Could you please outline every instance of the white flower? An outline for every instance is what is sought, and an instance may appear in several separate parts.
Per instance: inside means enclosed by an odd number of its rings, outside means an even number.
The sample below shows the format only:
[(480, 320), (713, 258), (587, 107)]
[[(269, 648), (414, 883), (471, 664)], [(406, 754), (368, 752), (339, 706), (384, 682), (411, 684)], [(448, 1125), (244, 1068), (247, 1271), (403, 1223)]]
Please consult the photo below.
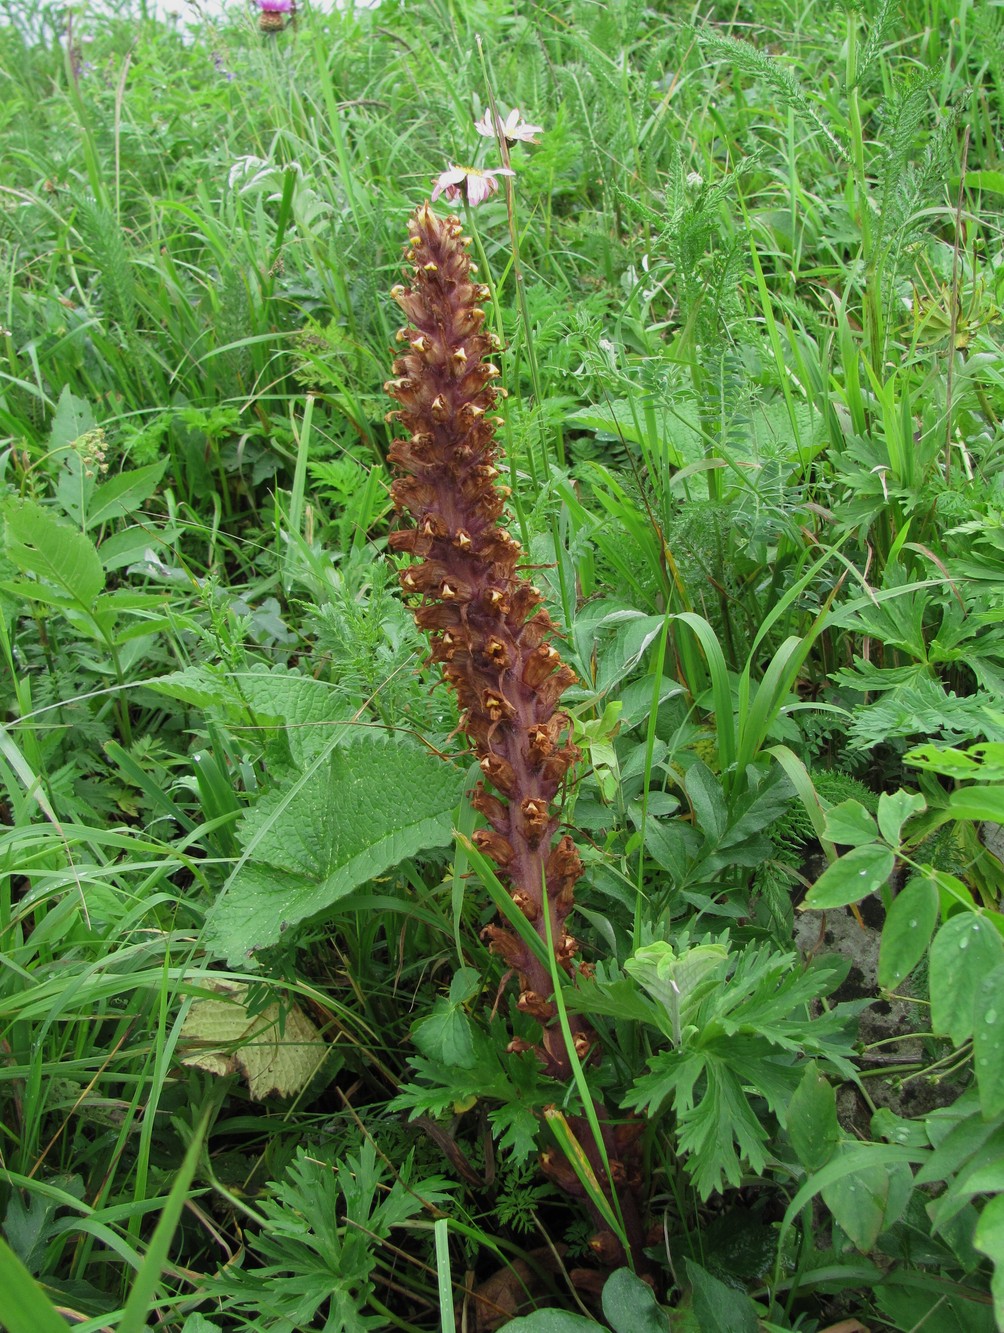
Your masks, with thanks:
[(534, 136), (543, 132), (543, 127), (528, 124), (522, 121), (519, 109), (513, 109), (504, 122), (497, 114), (492, 124), (492, 113), (487, 110), (481, 121), (475, 123), (475, 130), (483, 136), (490, 138), (503, 137), (510, 142), (539, 143)]
[(455, 200), (462, 194), (462, 186), (466, 183), (467, 201), (473, 207), (482, 202), (499, 189), (498, 175), (514, 176), (515, 172), (507, 168), (480, 169), (469, 166), (458, 166), (451, 164), (448, 170), (441, 173), (435, 182), (431, 197), (433, 203), (441, 193), (449, 201)]

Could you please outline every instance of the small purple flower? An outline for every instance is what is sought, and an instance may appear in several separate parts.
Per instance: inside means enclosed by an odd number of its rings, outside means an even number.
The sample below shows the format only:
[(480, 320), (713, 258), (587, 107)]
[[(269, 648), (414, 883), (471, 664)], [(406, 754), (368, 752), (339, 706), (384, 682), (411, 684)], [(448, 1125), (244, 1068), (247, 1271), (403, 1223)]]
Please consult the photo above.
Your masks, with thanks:
[(255, 3), (260, 11), (267, 14), (287, 14), (295, 11), (295, 0), (255, 0)]
[(515, 172), (508, 168), (481, 169), (469, 166), (458, 166), (451, 164), (448, 170), (441, 173), (435, 182), (431, 197), (433, 202), (442, 194), (450, 203), (461, 196), (463, 186), (466, 182), (467, 201), (473, 207), (481, 203), (499, 188), (498, 176), (514, 176)]

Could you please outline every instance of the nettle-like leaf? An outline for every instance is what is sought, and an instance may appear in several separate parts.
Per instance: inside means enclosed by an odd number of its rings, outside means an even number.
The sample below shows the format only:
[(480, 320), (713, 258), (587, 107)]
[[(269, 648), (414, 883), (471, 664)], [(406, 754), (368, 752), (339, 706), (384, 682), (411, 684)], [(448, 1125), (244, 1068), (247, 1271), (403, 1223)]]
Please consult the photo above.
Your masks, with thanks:
[(447, 845), (452, 838), (452, 813), (460, 797), (463, 775), (405, 735), (389, 737), (367, 730), (355, 733), (288, 787), (267, 794), (248, 812), (237, 831), (244, 852), (208, 919), (206, 938), (209, 947), (236, 963), (255, 951), (276, 944), (289, 926), (327, 911), (357, 887), (405, 859), (426, 850)]
[(198, 999), (193, 1003), (181, 1029), (182, 1048), (196, 1046), (194, 1053), (182, 1056), (182, 1063), (219, 1075), (241, 1073), (246, 1079), (251, 1097), (260, 1101), (269, 1095), (290, 1096), (302, 1090), (316, 1074), (330, 1050), (316, 1027), (297, 1004), (283, 1012), (276, 1002), (253, 1014), (248, 1011), (246, 986), (222, 982), (214, 988), (220, 991), (220, 999)]
[(303, 769), (337, 739), (337, 731), (348, 724), (344, 692), (329, 683), (283, 666), (269, 668), (262, 665), (238, 672), (226, 672), (208, 665), (187, 667), (147, 682), (149, 688), (202, 710), (220, 712), (232, 731), (253, 727), (257, 736), (263, 728), (279, 731), (285, 736), (294, 763)]
[(436, 1000), (430, 1014), (416, 1024), (412, 1032), (412, 1041), (427, 1058), (465, 1069), (471, 1068), (476, 1062), (472, 1024), (463, 1009), (464, 1004), (476, 994), (480, 986), (480, 975), (475, 969), (461, 968), (453, 978), (448, 999), (442, 996)]

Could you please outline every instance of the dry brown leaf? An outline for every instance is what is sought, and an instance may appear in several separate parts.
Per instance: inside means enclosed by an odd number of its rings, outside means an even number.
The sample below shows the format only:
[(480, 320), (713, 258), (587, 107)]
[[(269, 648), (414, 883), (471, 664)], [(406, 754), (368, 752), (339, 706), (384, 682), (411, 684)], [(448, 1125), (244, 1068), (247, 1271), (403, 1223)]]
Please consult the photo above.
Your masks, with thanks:
[(276, 1002), (250, 1016), (246, 1004), (247, 986), (227, 982), (217, 985), (221, 998), (195, 1000), (182, 1026), (181, 1040), (190, 1047), (181, 1062), (216, 1075), (239, 1073), (245, 1077), (252, 1099), (261, 1100), (272, 1094), (288, 1097), (302, 1090), (317, 1073), (329, 1049), (315, 1026), (297, 1004), (283, 1013)]

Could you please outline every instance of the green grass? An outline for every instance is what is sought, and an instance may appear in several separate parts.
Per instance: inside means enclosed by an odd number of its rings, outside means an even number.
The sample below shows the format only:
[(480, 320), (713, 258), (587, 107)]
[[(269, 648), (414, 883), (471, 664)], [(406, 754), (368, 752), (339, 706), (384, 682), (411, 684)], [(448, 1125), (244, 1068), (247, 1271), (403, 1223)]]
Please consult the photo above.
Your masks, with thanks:
[[(835, 848), (824, 794), (858, 778), (875, 794), (919, 789), (927, 803), (896, 849), (940, 886), (939, 922), (970, 909), (999, 928), (1004, 870), (972, 819), (952, 821), (953, 759), (920, 774), (905, 756), (921, 742), (991, 763), (1004, 736), (1002, 349), (1003, 11), (966, 0), (869, 0), (837, 10), (805, 0), (704, 8), (567, 0), (546, 8), (485, 1), (300, 14), (274, 37), (241, 11), (218, 23), (167, 23), (7, 0), (0, 9), (0, 572), (0, 1274), (0, 1325), (46, 1327), (56, 1308), (88, 1329), (445, 1328), (499, 1270), (534, 1306), (574, 1308), (591, 1233), (586, 1211), (535, 1171), (537, 1152), (573, 1142), (549, 1128), (644, 1104), (643, 1189), (657, 1299), (710, 1332), (712, 1291), (736, 1328), (822, 1329), (844, 1317), (889, 1330), (991, 1329), (1002, 1311), (998, 1176), (937, 1154), (949, 1131), (975, 1136), (999, 1167), (1000, 1094), (978, 1080), (971, 1042), (930, 1041), (920, 1068), (958, 1057), (951, 1112), (918, 1112), (904, 1133), (959, 1210), (936, 1226), (880, 1118), (868, 1130), (887, 1192), (867, 1226), (839, 1192), (858, 1159), (814, 1164), (786, 1103), (850, 1079), (844, 1033), (820, 1054), (805, 1004), (723, 1112), (717, 1139), (738, 1143), (739, 1177), (719, 1170), (678, 1081), (656, 1098), (650, 1082), (684, 1052), (624, 964), (644, 945), (726, 950), (715, 1004), (696, 986), (689, 1028), (698, 1109), (715, 1111), (713, 1061), (756, 948), (790, 951), (794, 903)], [(408, 743), (443, 753), (471, 785), (453, 702), (421, 666), (427, 651), (396, 588), (386, 394), (407, 218), (448, 163), (497, 165), (495, 144), (473, 133), (490, 94), (544, 128), (538, 145), (513, 144), (514, 187), (464, 215), (493, 303), (513, 522), (580, 680), (565, 699), (587, 752), (563, 812), (587, 863), (573, 922), (597, 981), (560, 994), (561, 1016), (587, 1006), (607, 1054), (562, 1089), (505, 1047), (534, 1034), (479, 934), (507, 896), (469, 840), (476, 816), (465, 803), (450, 816), (459, 839), (384, 860), (311, 915), (275, 921), (276, 946), (222, 959), (205, 924), (230, 882), (298, 891), (325, 823), (293, 822), (294, 799), (349, 731), (395, 745), (403, 806), (414, 794)], [(200, 1006), (227, 982), (248, 983), (248, 1021), (272, 1005), (312, 1021), (331, 1054), (295, 1091), (254, 1101), (226, 1043), (215, 1071), (191, 1063)], [(742, 1140), (745, 1106), (767, 1148)], [(930, 1030), (922, 982), (916, 1029)]]

